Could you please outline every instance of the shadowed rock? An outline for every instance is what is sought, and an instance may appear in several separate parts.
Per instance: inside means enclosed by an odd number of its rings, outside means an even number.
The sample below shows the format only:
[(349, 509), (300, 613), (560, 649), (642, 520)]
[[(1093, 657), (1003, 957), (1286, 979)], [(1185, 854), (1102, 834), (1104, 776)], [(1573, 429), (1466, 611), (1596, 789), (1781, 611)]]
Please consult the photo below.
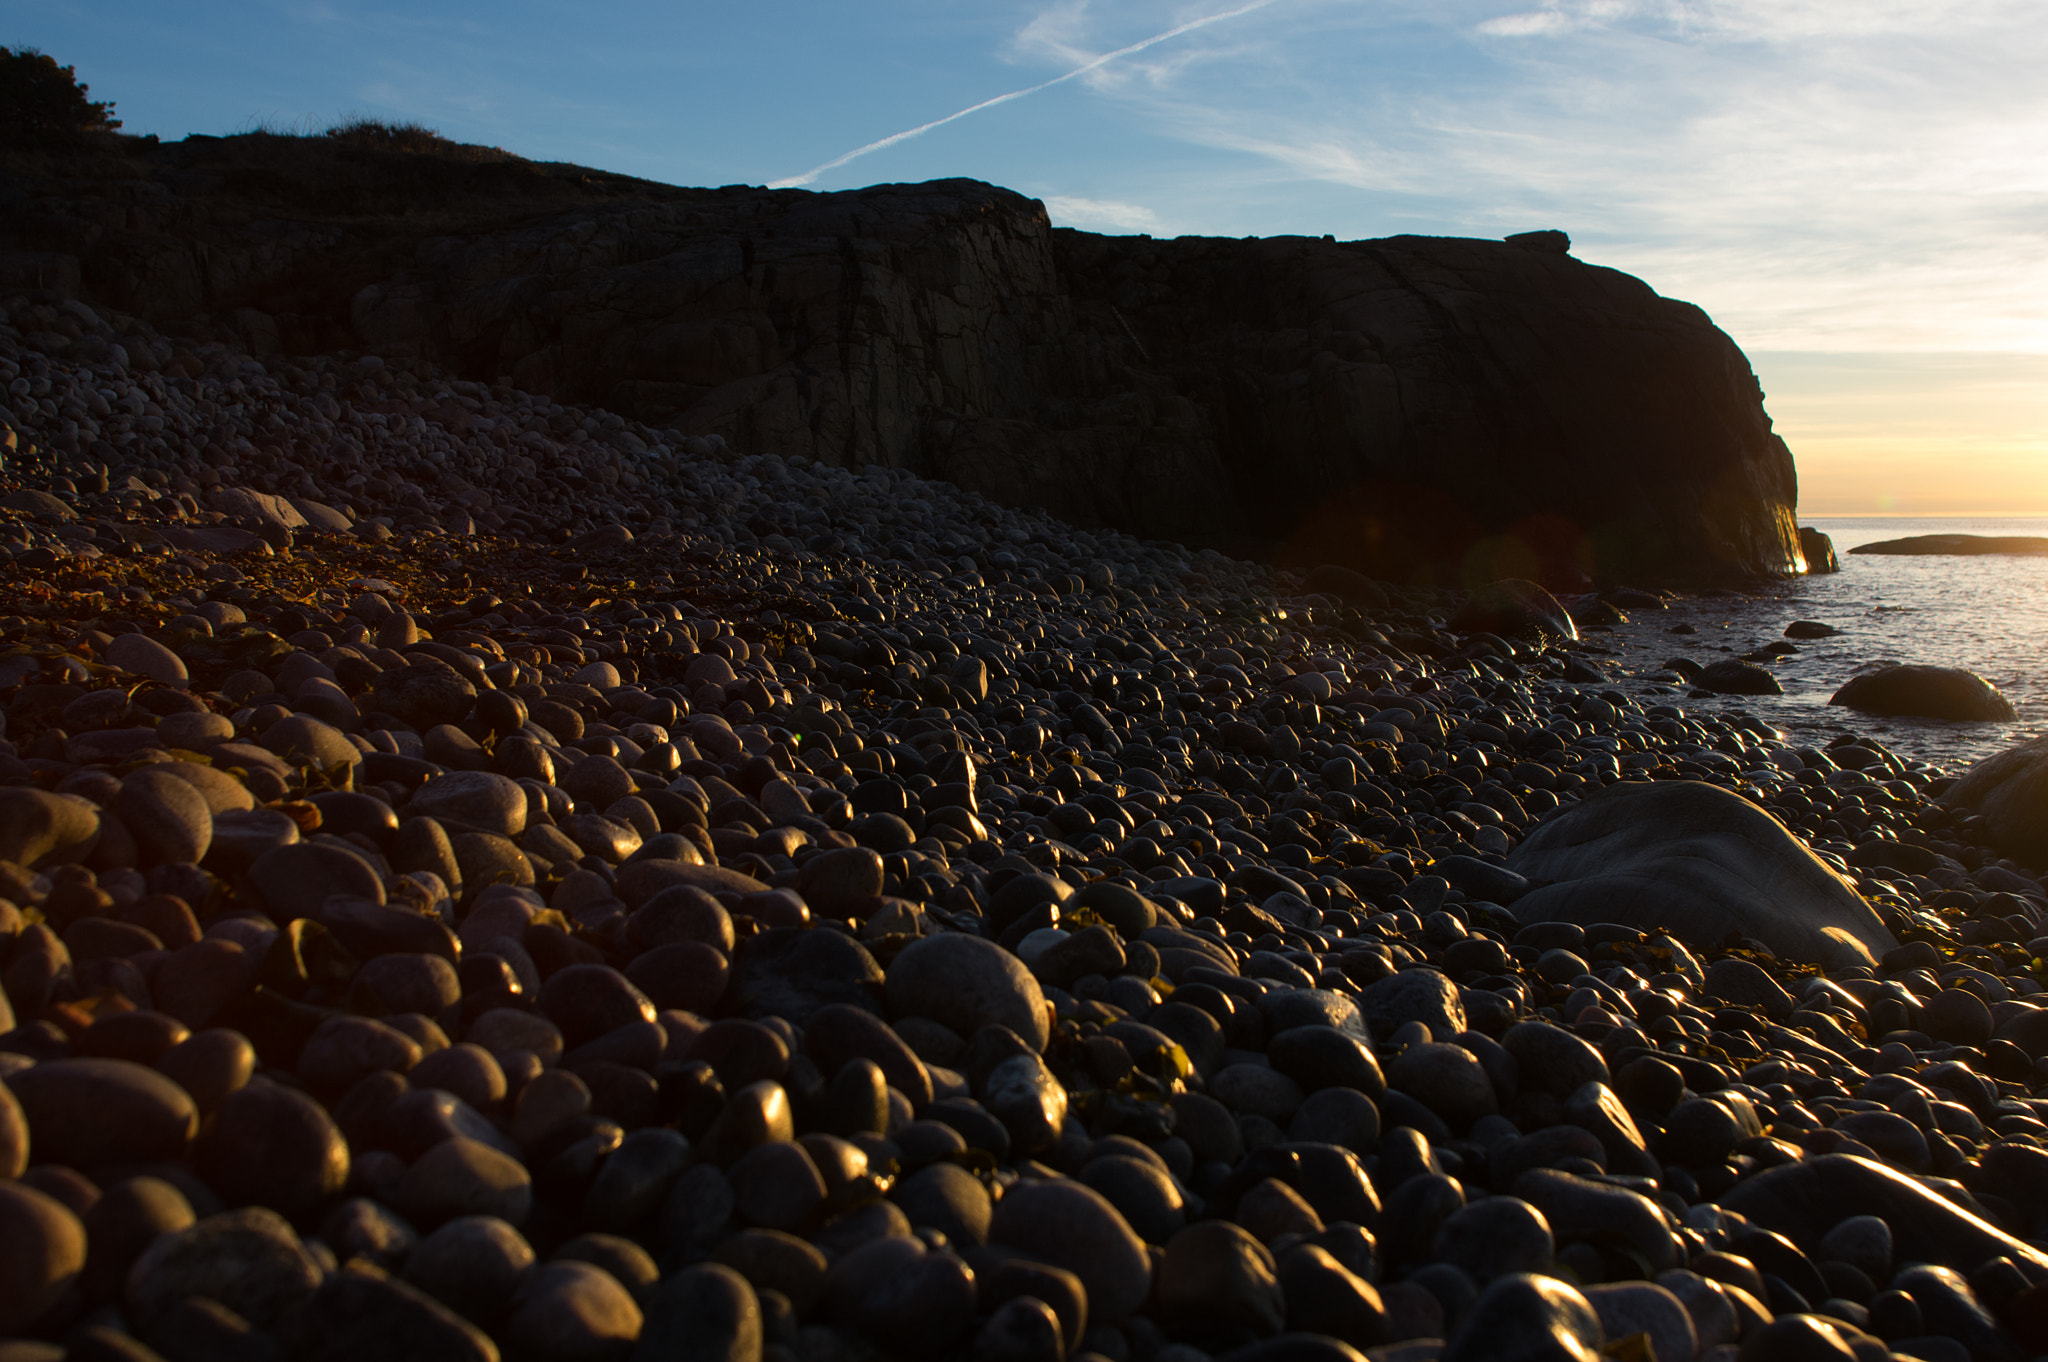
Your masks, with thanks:
[(2038, 867), (2048, 863), (2048, 736), (2007, 749), (1972, 765), (1943, 795), (1940, 802), (1950, 807), (1974, 811), (1986, 818), (1993, 845), (2002, 853)]

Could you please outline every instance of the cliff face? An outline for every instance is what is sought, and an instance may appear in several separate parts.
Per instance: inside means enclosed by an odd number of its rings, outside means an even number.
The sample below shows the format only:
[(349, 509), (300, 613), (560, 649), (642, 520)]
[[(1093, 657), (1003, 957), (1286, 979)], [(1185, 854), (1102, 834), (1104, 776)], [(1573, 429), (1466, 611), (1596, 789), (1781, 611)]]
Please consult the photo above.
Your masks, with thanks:
[(1051, 228), (1039, 203), (971, 180), (839, 192), (678, 189), (567, 166), (394, 152), (259, 135), (157, 146), (110, 140), (96, 153), (0, 161), (0, 294), (42, 288), (143, 317), (165, 332), (290, 352), (353, 350), (411, 356), (759, 450), (847, 464), (887, 463), (1086, 522), (1309, 564), (1333, 560), (1393, 579), (1676, 577), (1800, 571), (1794, 470), (1741, 351), (1696, 308), (1659, 297), (1638, 279), (1571, 259), (1551, 233), (1523, 243), (1413, 237), (1369, 241), (1118, 238)]

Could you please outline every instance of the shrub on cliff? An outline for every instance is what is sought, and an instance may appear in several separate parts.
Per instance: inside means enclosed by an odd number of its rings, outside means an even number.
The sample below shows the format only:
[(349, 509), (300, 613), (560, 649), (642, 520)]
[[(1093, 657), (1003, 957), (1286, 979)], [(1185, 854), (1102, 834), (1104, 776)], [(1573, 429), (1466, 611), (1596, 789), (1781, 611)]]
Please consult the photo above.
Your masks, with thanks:
[(0, 47), (0, 140), (17, 144), (69, 139), (85, 133), (114, 131), (122, 127), (111, 101), (90, 101), (87, 86), (77, 81), (73, 66), (61, 66), (51, 57), (35, 49)]

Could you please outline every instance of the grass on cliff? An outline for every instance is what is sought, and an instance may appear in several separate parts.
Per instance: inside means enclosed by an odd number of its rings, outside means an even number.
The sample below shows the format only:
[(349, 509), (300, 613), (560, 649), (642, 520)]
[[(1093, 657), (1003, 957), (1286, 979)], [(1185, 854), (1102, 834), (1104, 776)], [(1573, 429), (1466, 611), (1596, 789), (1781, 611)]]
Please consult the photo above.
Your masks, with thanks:
[(407, 153), (425, 153), (474, 161), (511, 161), (523, 159), (501, 148), (459, 143), (416, 121), (392, 122), (359, 115), (352, 115), (325, 129), (321, 136), (344, 145)]
[(525, 159), (499, 148), (457, 142), (443, 135), (439, 130), (415, 121), (396, 122), (353, 114), (321, 130), (312, 117), (284, 124), (270, 119), (253, 119), (241, 129), (241, 136), (272, 139), (316, 141), (338, 146), (414, 155), (426, 155), (474, 163), (524, 163)]

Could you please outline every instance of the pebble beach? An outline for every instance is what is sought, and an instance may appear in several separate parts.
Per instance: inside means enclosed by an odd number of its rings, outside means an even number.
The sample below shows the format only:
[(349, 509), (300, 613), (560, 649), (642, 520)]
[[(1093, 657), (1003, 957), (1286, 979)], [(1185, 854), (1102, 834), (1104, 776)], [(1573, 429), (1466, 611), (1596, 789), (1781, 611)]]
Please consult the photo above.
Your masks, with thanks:
[[(160, 336), (135, 319), (14, 298), (0, 309), (0, 553), (0, 1362), (340, 1358), (1088, 1362), (2025, 1360), (2048, 1351), (2048, 893), (1951, 791), (1961, 776), (1848, 730), (1816, 747), (1725, 701), (1696, 702), (1700, 668), (1614, 667), (1602, 631), (1669, 607), (1668, 592), (1501, 601), (1271, 566), (1065, 523), (895, 470), (832, 468), (366, 356), (263, 358)], [(1615, 920), (1565, 921), (1544, 909), (1570, 892), (1607, 894)], [(1629, 862), (1588, 870), (1574, 848), (1635, 831)]]

